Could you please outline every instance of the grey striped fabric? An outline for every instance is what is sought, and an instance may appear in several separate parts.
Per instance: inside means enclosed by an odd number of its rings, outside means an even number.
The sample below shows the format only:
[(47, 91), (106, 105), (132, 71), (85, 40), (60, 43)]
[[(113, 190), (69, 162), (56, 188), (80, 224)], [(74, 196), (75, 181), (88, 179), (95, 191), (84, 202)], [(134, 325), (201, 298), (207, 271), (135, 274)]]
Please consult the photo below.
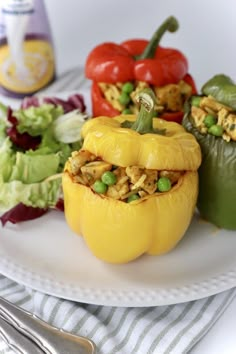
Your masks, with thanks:
[[(50, 296), (25, 287), (5, 277), (0, 274), (0, 296), (34, 313), (42, 319), (55, 326), (70, 332), (88, 337), (94, 341), (98, 348), (98, 354), (179, 354), (190, 353), (193, 347), (207, 332), (227, 307), (236, 295), (236, 288), (221, 293), (204, 299), (174, 305), (154, 307), (136, 308), (109, 307), (78, 303)], [(79, 90), (85, 82), (81, 69), (74, 69), (61, 76), (61, 79), (42, 92), (46, 94), (53, 92)], [(0, 338), (0, 354), (13, 353), (4, 341)]]
[[(0, 275), (0, 296), (1, 296), (35, 314), (49, 323), (72, 333), (87, 336), (95, 342), (98, 348), (98, 354), (149, 354), (153, 353), (160, 354), (179, 354), (190, 353), (191, 348), (203, 337), (230, 303), (236, 294), (236, 289), (232, 289), (207, 298), (191, 302), (173, 305), (156, 307), (134, 308), (122, 308), (101, 306), (78, 303), (61, 299), (41, 293), (25, 287), (10, 280)], [(14, 353), (3, 340), (0, 340), (0, 354), (10, 353)]]

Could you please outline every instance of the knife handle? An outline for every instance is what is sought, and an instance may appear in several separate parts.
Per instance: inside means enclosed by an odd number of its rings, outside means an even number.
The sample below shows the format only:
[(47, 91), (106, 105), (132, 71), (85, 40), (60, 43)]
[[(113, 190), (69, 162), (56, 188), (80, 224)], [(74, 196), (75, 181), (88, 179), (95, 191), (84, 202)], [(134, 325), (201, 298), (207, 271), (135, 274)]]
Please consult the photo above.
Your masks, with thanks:
[(50, 325), (36, 316), (0, 297), (0, 315), (6, 319), (16, 329), (35, 343), (45, 354), (59, 354), (63, 353), (72, 354), (96, 354), (96, 347), (94, 343), (87, 338), (71, 334)]
[(37, 347), (32, 341), (28, 339), (14, 328), (14, 327), (3, 318), (0, 315), (0, 335), (9, 347), (18, 353), (23, 354), (27, 354), (31, 353), (38, 354), (44, 354), (44, 352)]

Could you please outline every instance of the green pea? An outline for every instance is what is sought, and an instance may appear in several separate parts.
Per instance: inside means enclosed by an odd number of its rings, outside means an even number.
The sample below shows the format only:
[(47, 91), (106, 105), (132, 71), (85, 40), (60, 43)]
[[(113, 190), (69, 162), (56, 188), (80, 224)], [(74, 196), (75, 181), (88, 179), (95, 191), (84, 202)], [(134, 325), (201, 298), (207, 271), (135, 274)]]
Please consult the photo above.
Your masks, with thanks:
[(212, 125), (208, 130), (209, 133), (215, 136), (218, 136), (219, 137), (223, 135), (224, 129), (222, 126), (215, 124), (216, 125)]
[(140, 199), (140, 196), (137, 194), (133, 194), (131, 195), (127, 198), (127, 202), (129, 203), (136, 200)]
[(203, 121), (206, 127), (209, 128), (217, 123), (217, 118), (214, 116), (210, 114), (208, 114), (204, 119), (204, 121)]
[(170, 190), (171, 188), (171, 182), (169, 178), (165, 177), (160, 177), (157, 182), (157, 187), (160, 192), (166, 192)]
[(122, 113), (122, 114), (126, 115), (124, 114), (132, 114), (131, 110), (128, 108), (127, 108), (123, 110)]
[(122, 92), (119, 98), (119, 102), (123, 105), (125, 106), (128, 105), (129, 101), (130, 103), (130, 98), (128, 94), (124, 92)]
[(101, 194), (105, 194), (106, 192), (108, 187), (107, 186), (107, 185), (100, 180), (96, 180), (93, 185), (93, 188), (95, 192)]
[(116, 183), (117, 179), (116, 175), (111, 171), (107, 171), (103, 173), (101, 179), (103, 183), (109, 186), (114, 185)]
[(134, 90), (134, 86), (133, 83), (129, 82), (125, 82), (127, 83), (123, 84), (122, 88), (122, 92), (127, 93), (125, 94), (129, 94)]
[(193, 96), (191, 99), (191, 103), (193, 107), (194, 106), (199, 107), (200, 105), (201, 97), (197, 96)]

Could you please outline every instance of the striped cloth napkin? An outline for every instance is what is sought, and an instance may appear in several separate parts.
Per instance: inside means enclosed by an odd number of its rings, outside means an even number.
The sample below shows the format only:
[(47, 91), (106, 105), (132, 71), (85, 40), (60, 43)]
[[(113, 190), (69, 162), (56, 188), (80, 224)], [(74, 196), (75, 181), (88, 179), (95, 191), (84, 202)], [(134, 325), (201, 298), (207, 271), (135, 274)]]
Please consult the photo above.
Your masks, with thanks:
[[(189, 353), (191, 349), (207, 332), (227, 307), (236, 295), (236, 289), (232, 289), (210, 297), (191, 302), (173, 305), (155, 307), (135, 308), (113, 307), (101, 306), (78, 303), (61, 299), (41, 293), (25, 287), (12, 281), (4, 276), (0, 275), (0, 296), (1, 296), (23, 308), (34, 313), (39, 317), (53, 325), (75, 334), (86, 336), (93, 340), (96, 344), (98, 349), (98, 354), (180, 354)], [(0, 354), (14, 353), (2, 339), (0, 342)]]
[[(194, 346), (207, 332), (221, 315), (236, 295), (236, 288), (231, 289), (203, 299), (179, 304), (153, 307), (133, 308), (101, 306), (79, 303), (50, 296), (26, 287), (0, 275), (0, 296), (35, 314), (49, 323), (72, 333), (88, 337), (94, 341), (98, 349), (98, 354), (180, 354), (189, 353)], [(41, 93), (45, 94), (56, 93), (62, 91), (76, 91), (86, 84), (80, 68), (68, 72), (60, 77), (61, 78)], [(14, 353), (1, 338), (0, 340), (0, 354)]]

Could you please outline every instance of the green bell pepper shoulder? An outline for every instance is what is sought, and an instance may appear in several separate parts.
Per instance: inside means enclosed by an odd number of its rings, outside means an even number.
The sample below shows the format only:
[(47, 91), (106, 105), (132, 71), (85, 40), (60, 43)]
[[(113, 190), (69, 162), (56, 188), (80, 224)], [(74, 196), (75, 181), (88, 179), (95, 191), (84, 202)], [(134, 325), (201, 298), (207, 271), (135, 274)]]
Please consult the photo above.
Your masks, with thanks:
[(229, 88), (229, 78), (217, 75), (203, 86), (202, 91), (202, 95), (192, 97), (185, 105), (185, 115), (182, 123), (186, 130), (194, 135), (200, 145), (202, 153), (202, 162), (199, 171), (199, 192), (197, 206), (201, 216), (218, 227), (232, 230), (236, 230), (236, 123), (236, 109), (234, 105), (234, 97), (233, 93), (236, 87), (231, 80)]

